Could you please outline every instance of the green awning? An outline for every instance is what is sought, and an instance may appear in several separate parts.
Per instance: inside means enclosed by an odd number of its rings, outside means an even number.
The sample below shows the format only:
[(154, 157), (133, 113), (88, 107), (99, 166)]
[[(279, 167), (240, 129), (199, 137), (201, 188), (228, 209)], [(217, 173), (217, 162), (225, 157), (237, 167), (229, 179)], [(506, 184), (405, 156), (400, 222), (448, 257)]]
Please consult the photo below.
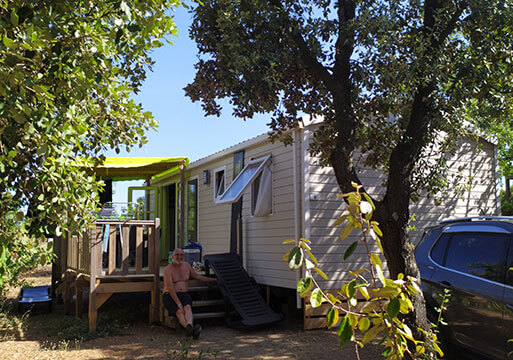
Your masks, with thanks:
[(94, 172), (96, 176), (104, 178), (110, 178), (115, 181), (126, 180), (133, 180), (146, 179), (149, 177), (161, 178), (177, 171), (179, 171), (180, 165), (187, 166), (189, 161), (187, 157), (167, 157), (149, 158), (127, 157), (107, 157), (103, 164), (94, 168)]

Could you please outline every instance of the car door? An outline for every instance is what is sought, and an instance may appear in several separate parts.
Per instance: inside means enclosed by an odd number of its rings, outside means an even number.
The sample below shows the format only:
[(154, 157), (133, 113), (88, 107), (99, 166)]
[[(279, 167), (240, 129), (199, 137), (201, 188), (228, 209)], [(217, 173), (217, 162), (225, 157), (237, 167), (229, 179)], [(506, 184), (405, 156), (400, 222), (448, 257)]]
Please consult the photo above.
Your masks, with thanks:
[(510, 241), (508, 264), (506, 270), (507, 275), (506, 278), (506, 284), (504, 294), (503, 308), (504, 320), (504, 335), (503, 340), (505, 344), (506, 348), (506, 355), (511, 353), (512, 358), (513, 356), (513, 342), (509, 342), (508, 340), (513, 339), (513, 240)]
[(441, 293), (444, 287), (450, 289), (451, 295), (448, 307), (443, 316), (449, 324), (450, 334), (454, 342), (498, 359), (504, 359), (503, 326), (503, 308), (502, 304), (504, 291), (506, 255), (511, 235), (504, 233), (469, 232), (454, 232), (450, 230), (444, 232), (432, 249), (432, 257), (438, 265), (435, 270), (431, 279), (433, 284)]

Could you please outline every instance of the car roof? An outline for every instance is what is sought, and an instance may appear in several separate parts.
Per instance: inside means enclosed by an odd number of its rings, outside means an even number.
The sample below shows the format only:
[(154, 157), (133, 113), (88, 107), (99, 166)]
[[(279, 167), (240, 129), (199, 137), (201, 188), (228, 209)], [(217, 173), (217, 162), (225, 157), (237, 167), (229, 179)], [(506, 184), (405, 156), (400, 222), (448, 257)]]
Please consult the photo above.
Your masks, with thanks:
[(440, 222), (440, 224), (446, 224), (462, 222), (483, 221), (503, 221), (511, 223), (513, 223), (513, 216), (476, 216), (474, 217), (467, 217), (452, 219), (447, 219)]

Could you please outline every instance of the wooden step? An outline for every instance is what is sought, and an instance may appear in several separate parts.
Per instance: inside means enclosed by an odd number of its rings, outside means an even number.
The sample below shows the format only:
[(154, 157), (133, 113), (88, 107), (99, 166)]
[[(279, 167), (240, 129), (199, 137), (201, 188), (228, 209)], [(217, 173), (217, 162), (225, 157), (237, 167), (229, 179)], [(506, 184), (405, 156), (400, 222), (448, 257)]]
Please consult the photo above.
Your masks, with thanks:
[(217, 305), (222, 305), (225, 303), (223, 299), (213, 299), (211, 300), (194, 300), (192, 304), (193, 307), (214, 306)]
[(189, 286), (188, 291), (189, 292), (195, 292), (207, 290), (214, 289), (218, 289), (218, 287), (216, 286), (210, 286), (210, 287), (206, 285), (199, 285), (197, 286)]
[(194, 313), (193, 315), (194, 319), (216, 318), (217, 318), (226, 316), (225, 315), (225, 312), (207, 312), (203, 313)]

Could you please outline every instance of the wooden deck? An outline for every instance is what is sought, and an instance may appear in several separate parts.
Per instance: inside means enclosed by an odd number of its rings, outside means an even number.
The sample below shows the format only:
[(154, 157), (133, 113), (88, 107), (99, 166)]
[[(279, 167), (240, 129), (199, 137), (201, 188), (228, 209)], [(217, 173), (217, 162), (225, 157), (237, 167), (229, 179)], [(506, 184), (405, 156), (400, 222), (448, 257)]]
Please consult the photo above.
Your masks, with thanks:
[(76, 298), (75, 305), (75, 315), (80, 316), (82, 293), (85, 288), (89, 287), (89, 328), (92, 333), (96, 330), (97, 314), (100, 307), (114, 293), (140, 292), (151, 291), (150, 322), (155, 322), (159, 321), (160, 281), (163, 270), (159, 263), (160, 229), (160, 219), (154, 220), (130, 220), (126, 221), (110, 220), (100, 220), (95, 223), (93, 228), (81, 234), (75, 233), (69, 235), (56, 241), (56, 251), (58, 258), (56, 269), (52, 275), (52, 281), (54, 286), (58, 284), (63, 296), (66, 310), (70, 311), (73, 294)]

